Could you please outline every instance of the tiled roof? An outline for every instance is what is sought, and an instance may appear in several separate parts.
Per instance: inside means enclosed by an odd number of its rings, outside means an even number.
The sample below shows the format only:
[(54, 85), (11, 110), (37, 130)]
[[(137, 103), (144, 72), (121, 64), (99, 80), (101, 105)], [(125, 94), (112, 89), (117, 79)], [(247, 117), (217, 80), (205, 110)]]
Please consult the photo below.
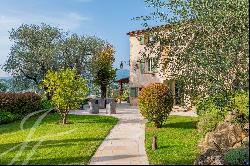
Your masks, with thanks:
[(134, 35), (139, 33), (148, 32), (146, 31), (156, 30), (160, 28), (167, 28), (171, 26), (168, 24), (164, 25), (163, 25), (152, 27), (151, 27), (144, 29), (132, 31), (127, 33), (127, 35)]

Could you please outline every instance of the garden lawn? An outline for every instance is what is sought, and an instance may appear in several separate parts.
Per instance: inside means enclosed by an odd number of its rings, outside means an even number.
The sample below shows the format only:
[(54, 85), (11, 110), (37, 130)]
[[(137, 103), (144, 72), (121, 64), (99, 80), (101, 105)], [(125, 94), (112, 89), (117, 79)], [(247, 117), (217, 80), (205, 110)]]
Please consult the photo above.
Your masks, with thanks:
[(155, 165), (153, 164), (160, 165), (193, 165), (194, 162), (198, 154), (197, 144), (201, 137), (196, 128), (197, 118), (193, 117), (170, 116), (164, 124), (163, 128), (155, 130), (157, 134), (158, 138), (158, 149), (154, 152), (152, 149), (152, 137), (154, 132), (154, 128), (153, 129), (152, 123), (148, 123), (146, 127), (146, 149), (148, 157), (150, 164)]
[[(96, 151), (99, 146), (110, 131), (118, 121), (116, 118), (103, 116), (83, 116), (69, 115), (68, 120), (71, 124), (63, 125), (58, 123), (60, 117), (56, 114), (51, 114), (44, 118), (39, 126), (34, 130), (34, 134), (29, 138), (28, 135), (32, 132), (32, 128), (38, 117), (29, 119), (24, 125), (24, 129), (20, 130), (20, 121), (13, 123), (4, 125), (0, 125), (0, 164), (31, 164), (54, 165), (63, 165), (67, 164), (72, 165), (87, 164)], [(23, 143), (27, 141), (27, 146)], [(21, 147), (23, 147), (23, 152), (21, 151)], [(16, 157), (16, 160), (12, 159)]]

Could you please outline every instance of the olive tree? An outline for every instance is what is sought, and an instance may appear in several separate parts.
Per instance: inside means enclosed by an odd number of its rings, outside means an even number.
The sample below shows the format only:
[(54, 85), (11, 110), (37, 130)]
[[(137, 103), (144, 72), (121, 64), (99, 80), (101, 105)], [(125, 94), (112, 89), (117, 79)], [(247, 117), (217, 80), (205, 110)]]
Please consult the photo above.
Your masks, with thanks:
[[(14, 43), (11, 48), (10, 55), (3, 68), (6, 72), (10, 73), (13, 77), (13, 82), (16, 88), (15, 89), (20, 91), (30, 89), (37, 89), (37, 87), (44, 78), (45, 74), (50, 70), (56, 71), (62, 68), (76, 68), (77, 73), (83, 77), (87, 78), (89, 81), (89, 85), (92, 78), (90, 68), (92, 57), (98, 55), (102, 52), (106, 42), (103, 40), (94, 36), (82, 36), (75, 34), (70, 35), (70, 34), (65, 32), (61, 29), (45, 24), (37, 25), (33, 25), (22, 24), (19, 28), (11, 30), (10, 34), (10, 38)], [(50, 97), (49, 93), (48, 95), (49, 99)]]
[(24, 83), (27, 79), (31, 83), (38, 85), (45, 75), (47, 71), (51, 69), (55, 70), (58, 68), (57, 57), (59, 54), (59, 42), (63, 35), (62, 31), (58, 28), (49, 26), (50, 25), (42, 24), (41, 26), (35, 25), (27, 25), (25, 24), (20, 26), (20, 27), (16, 29), (12, 29), (10, 33), (10, 38), (14, 43), (11, 48), (10, 56), (4, 66), (5, 71), (12, 74), (17, 80), (24, 80)]
[(77, 74), (76, 67), (71, 70), (67, 68), (66, 70), (61, 69), (57, 71), (49, 71), (42, 82), (41, 87), (47, 87), (47, 88), (46, 92), (52, 94), (52, 101), (62, 118), (62, 123), (65, 124), (67, 123), (67, 116), (70, 110), (78, 109), (86, 97), (88, 90), (87, 84), (85, 79), (81, 77)]

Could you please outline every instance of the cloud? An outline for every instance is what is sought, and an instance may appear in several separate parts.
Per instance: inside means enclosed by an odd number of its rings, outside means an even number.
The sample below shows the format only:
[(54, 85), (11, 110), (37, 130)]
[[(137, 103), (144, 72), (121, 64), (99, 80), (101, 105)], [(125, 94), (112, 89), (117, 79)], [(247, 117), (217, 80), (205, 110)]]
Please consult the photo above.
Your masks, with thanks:
[[(2, 13), (0, 11), (0, 77), (2, 76), (6, 76), (6, 72), (5, 74), (1, 69), (1, 67), (7, 59), (10, 50), (11, 44), (10, 40), (9, 39), (9, 32), (12, 28), (16, 28), (20, 26), (20, 25), (24, 23), (27, 24), (39, 24), (44, 23), (59, 27), (66, 31), (76, 32), (76, 31), (80, 29), (80, 27), (88, 21), (91, 21), (91, 18), (87, 17), (75, 12), (71, 12), (65, 13), (59, 12), (42, 14), (30, 13), (23, 11), (12, 11), (14, 12)], [(89, 0), (79, 0), (82, 1), (91, 1)]]
[(75, 20), (83, 21), (90, 20), (90, 18), (89, 17), (85, 17), (80, 15), (77, 13), (71, 12), (73, 13), (69, 13), (68, 16), (69, 17)]

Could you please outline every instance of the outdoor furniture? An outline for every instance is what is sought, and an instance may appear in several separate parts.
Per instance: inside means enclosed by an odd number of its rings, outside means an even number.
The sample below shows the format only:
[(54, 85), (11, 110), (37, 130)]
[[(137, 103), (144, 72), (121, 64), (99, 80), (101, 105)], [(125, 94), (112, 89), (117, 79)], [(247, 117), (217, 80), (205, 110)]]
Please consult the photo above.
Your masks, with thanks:
[(106, 107), (105, 106), (106, 102), (105, 104), (106, 99), (100, 98), (97, 99), (99, 103), (99, 109), (105, 109)]
[(92, 99), (88, 102), (90, 107), (89, 112), (91, 114), (99, 114), (99, 103), (98, 99)]
[(107, 99), (106, 113), (109, 114), (116, 114), (116, 103), (115, 99)]
[(83, 104), (83, 110), (88, 111), (90, 108), (89, 104), (85, 104), (84, 106)]

